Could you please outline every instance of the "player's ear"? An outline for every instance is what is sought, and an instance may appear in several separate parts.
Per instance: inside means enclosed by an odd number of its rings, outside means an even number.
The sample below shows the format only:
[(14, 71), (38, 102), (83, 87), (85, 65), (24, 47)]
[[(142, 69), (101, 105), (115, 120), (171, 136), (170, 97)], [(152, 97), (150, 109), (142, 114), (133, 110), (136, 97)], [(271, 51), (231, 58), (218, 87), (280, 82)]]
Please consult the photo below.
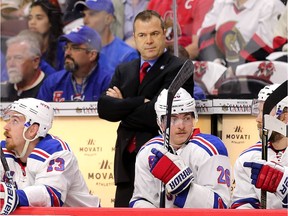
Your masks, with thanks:
[(28, 135), (27, 133), (27, 138), (32, 139), (36, 136), (39, 129), (39, 125), (38, 124), (34, 124), (30, 126), (27, 131)]

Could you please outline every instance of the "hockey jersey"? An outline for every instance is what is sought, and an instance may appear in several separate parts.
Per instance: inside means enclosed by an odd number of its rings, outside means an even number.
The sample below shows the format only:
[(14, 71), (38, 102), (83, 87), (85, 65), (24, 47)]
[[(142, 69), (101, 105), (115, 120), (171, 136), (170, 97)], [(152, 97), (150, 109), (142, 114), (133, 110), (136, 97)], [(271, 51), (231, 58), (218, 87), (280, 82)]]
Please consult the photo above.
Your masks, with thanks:
[[(188, 143), (183, 145), (176, 153), (182, 158), (186, 165), (192, 169), (194, 177), (192, 185), (177, 195), (166, 195), (165, 207), (170, 208), (227, 208), (230, 203), (230, 165), (227, 150), (224, 144), (219, 138), (209, 134), (197, 133), (190, 139)], [(160, 135), (147, 142), (139, 151), (136, 160), (135, 171), (134, 192), (130, 204), (131, 207), (156, 208), (160, 206), (160, 201), (161, 181), (155, 178), (150, 172), (149, 160), (154, 156), (151, 152), (151, 148), (163, 148), (163, 136)]]
[[(244, 162), (251, 162), (261, 160), (261, 152), (262, 146), (261, 142), (259, 142), (244, 151), (239, 157), (236, 161), (234, 166), (235, 188), (233, 192), (231, 208), (252, 208), (256, 209), (260, 208), (261, 190), (255, 187), (251, 182), (251, 169), (243, 166)], [(275, 162), (283, 166), (288, 166), (288, 149), (281, 151), (276, 151), (269, 142), (268, 151), (268, 160)], [(282, 200), (274, 193), (267, 192), (267, 208), (272, 209), (287, 208), (287, 199), (286, 203)]]
[[(100, 207), (99, 197), (91, 195), (83, 177), (79, 169), (77, 160), (67, 143), (66, 143), (57, 137), (50, 135), (46, 135), (36, 146), (28, 157), (26, 165), (24, 164), (17, 158), (13, 152), (9, 151), (5, 148), (5, 141), (0, 142), (9, 167), (12, 172), (14, 182), (16, 183), (17, 189), (17, 193), (19, 197), (19, 206), (46, 207), (57, 207), (61, 206), (72, 207)], [(1, 181), (5, 181), (4, 176), (4, 169), (1, 163), (0, 167)]]
[(199, 55), (201, 60), (207, 60), (212, 61), (217, 58), (222, 58), (226, 60), (229, 66), (236, 68), (237, 65), (247, 62), (259, 60), (264, 60), (273, 50), (273, 28), (277, 22), (279, 15), (284, 11), (285, 7), (279, 0), (261, 1), (261, 3), (257, 0), (248, 0), (240, 9), (236, 5), (235, 0), (215, 0), (214, 3), (213, 8), (206, 16), (199, 32), (199, 47), (200, 51)]

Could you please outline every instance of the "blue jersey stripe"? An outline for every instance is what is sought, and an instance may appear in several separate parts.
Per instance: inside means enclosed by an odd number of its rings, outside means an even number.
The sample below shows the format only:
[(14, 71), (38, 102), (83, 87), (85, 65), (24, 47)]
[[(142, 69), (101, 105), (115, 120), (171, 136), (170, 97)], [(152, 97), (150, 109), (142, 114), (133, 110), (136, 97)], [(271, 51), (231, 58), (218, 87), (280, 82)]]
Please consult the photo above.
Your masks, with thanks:
[(32, 153), (29, 155), (29, 158), (32, 158), (39, 161), (44, 162), (45, 162), (46, 158), (41, 157), (38, 155), (36, 155)]

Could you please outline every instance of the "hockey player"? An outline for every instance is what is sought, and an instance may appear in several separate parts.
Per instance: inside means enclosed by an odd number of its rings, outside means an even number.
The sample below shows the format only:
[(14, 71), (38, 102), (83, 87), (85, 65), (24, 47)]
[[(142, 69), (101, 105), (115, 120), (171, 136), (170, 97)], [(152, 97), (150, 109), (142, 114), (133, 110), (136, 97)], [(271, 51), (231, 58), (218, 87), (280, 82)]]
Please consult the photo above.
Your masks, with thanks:
[[(54, 112), (52, 107), (47, 102), (32, 98), (19, 99), (9, 106), (3, 117), (6, 122), (4, 127), (6, 140), (0, 143), (4, 153), (1, 157), (5, 157), (7, 161), (10, 172), (4, 172), (4, 164), (0, 163), (0, 208), (1, 214), (9, 214), (19, 206), (48, 207), (58, 207), (63, 206), (70, 207), (99, 207), (99, 198), (89, 194), (89, 190), (79, 169), (77, 160), (67, 143), (56, 137), (47, 133), (52, 126)], [(10, 175), (13, 179), (13, 184), (11, 181)]]
[(236, 66), (249, 62), (264, 60), (269, 54), (273, 52), (273, 28), (276, 24), (278, 20), (278, 16), (282, 14), (285, 10), (285, 6), (280, 0), (262, 1), (260, 5), (257, 0), (215, 0), (212, 9), (207, 13), (203, 22), (201, 28), (198, 32), (199, 40), (199, 60), (213, 61), (224, 64), (229, 68), (231, 67), (235, 73)]
[[(267, 196), (267, 208), (271, 209), (286, 208), (288, 207), (287, 193), (288, 183), (288, 139), (279, 133), (273, 131), (268, 142), (268, 162), (261, 160), (261, 151), (262, 143), (258, 142), (243, 152), (236, 161), (234, 167), (234, 173), (236, 186), (233, 195), (231, 208), (254, 208), (256, 209), (260, 208), (261, 193), (261, 189), (268, 191)], [(264, 102), (268, 97), (279, 85), (278, 84), (275, 84), (264, 87), (258, 94), (258, 104), (259, 112), (256, 119), (260, 137), (262, 137), (262, 115)], [(276, 109), (272, 110), (270, 114), (276, 117), (287, 125), (288, 121), (288, 114), (287, 110), (288, 102), (288, 96), (276, 105)]]
[(166, 196), (165, 203), (167, 208), (227, 208), (230, 203), (230, 165), (227, 150), (224, 144), (219, 138), (212, 135), (204, 134), (200, 133), (200, 130), (194, 127), (198, 119), (197, 113), (195, 109), (195, 101), (186, 90), (180, 88), (173, 100), (171, 120), (170, 137), (170, 144), (177, 154), (172, 154), (165, 149), (163, 145), (163, 133), (166, 127), (166, 109), (167, 91), (165, 88), (159, 95), (155, 104), (155, 109), (157, 116), (157, 121), (162, 132), (160, 135), (148, 141), (139, 151), (136, 159), (135, 172), (134, 192), (130, 204), (131, 207), (150, 208), (155, 208), (159, 207), (161, 187), (162, 181), (166, 186)]

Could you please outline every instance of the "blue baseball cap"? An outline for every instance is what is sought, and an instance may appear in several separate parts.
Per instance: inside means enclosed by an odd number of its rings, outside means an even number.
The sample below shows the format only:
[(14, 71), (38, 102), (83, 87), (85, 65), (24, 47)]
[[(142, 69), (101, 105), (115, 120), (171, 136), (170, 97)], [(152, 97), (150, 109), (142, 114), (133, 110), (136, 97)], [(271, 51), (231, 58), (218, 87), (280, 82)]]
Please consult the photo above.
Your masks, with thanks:
[(62, 41), (70, 41), (71, 43), (78, 44), (88, 44), (91, 48), (95, 49), (100, 52), (102, 46), (101, 45), (101, 38), (99, 34), (93, 29), (89, 27), (84, 25), (85, 26), (82, 25), (72, 30), (70, 33), (60, 36), (59, 40)]
[(79, 1), (74, 4), (74, 9), (78, 11), (81, 11), (85, 9), (85, 7), (86, 7), (91, 10), (100, 11), (105, 11), (109, 14), (115, 15), (114, 14), (114, 8), (113, 4), (111, 0), (86, 0), (85, 2), (83, 1)]

